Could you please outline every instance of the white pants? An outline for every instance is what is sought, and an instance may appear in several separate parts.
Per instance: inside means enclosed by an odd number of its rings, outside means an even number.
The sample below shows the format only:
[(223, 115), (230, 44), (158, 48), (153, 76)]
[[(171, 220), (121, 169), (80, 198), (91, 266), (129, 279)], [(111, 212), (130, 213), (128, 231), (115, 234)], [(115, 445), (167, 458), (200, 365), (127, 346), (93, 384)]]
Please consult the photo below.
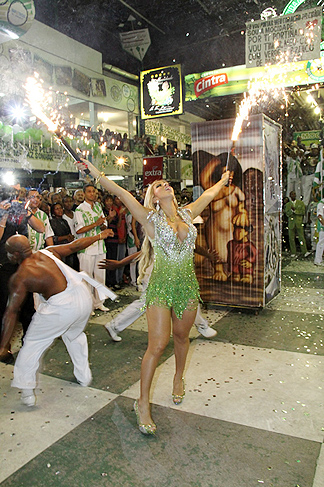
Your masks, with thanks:
[[(136, 285), (136, 272), (137, 262), (131, 262), (130, 265), (130, 271), (131, 283), (134, 285)], [(133, 247), (127, 247), (128, 255), (132, 255), (138, 251), (137, 247), (135, 246)]]
[(315, 251), (316, 249), (317, 241), (315, 239), (315, 234), (317, 226), (317, 222), (315, 222), (311, 221), (310, 227), (311, 233), (311, 245), (312, 251)]
[(299, 200), (302, 193), (301, 192), (301, 178), (297, 178), (294, 176), (290, 176), (288, 173), (287, 182), (287, 189), (286, 196), (289, 196), (291, 191), (295, 191), (297, 200), (298, 198)]
[[(122, 331), (132, 324), (144, 314), (145, 310), (143, 310), (145, 303), (145, 298), (143, 294), (140, 299), (136, 300), (129, 305), (113, 319), (106, 325), (112, 326), (117, 333)], [(194, 324), (197, 326), (202, 325), (208, 326), (208, 322), (203, 318), (201, 313), (200, 304), (198, 304), (197, 312)]]
[(310, 175), (308, 175), (302, 176), (301, 181), (302, 191), (303, 201), (306, 207), (309, 203), (311, 198), (311, 192), (314, 178), (314, 174)]
[(92, 300), (91, 295), (86, 285), (80, 282), (42, 302), (35, 313), (29, 326), (14, 366), (14, 378), (11, 385), (21, 389), (34, 389), (36, 385), (36, 375), (41, 357), (57, 337), (61, 336), (74, 365), (74, 375), (81, 384), (88, 384), (91, 380), (91, 373), (88, 361), (88, 347), (86, 335), (83, 331), (89, 318), (92, 308)]
[(316, 249), (314, 261), (315, 264), (319, 264), (322, 262), (322, 258), (324, 250), (324, 231), (320, 231), (319, 234), (319, 238), (316, 247)]
[[(88, 255), (84, 253), (79, 253), (78, 255), (80, 266), (80, 271), (84, 271), (100, 283), (105, 285), (105, 269), (98, 269), (98, 262), (106, 258), (105, 254), (92, 255)], [(104, 300), (100, 300), (97, 291), (89, 285), (89, 289), (93, 294), (93, 307), (97, 308), (104, 303)]]

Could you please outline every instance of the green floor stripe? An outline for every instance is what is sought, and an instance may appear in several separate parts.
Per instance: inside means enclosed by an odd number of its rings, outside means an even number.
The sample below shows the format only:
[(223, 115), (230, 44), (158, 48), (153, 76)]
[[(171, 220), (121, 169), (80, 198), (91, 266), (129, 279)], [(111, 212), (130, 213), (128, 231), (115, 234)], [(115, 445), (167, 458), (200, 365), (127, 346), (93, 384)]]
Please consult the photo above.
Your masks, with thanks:
[(70, 487), (189, 487), (249, 487), (261, 485), (280, 487), (298, 486), (311, 487), (320, 447), (319, 443), (260, 430), (157, 406), (153, 406), (153, 416), (158, 426), (156, 437), (144, 437), (137, 428), (131, 399), (119, 397), (38, 456), (2, 483), (2, 487), (49, 487), (53, 486)]

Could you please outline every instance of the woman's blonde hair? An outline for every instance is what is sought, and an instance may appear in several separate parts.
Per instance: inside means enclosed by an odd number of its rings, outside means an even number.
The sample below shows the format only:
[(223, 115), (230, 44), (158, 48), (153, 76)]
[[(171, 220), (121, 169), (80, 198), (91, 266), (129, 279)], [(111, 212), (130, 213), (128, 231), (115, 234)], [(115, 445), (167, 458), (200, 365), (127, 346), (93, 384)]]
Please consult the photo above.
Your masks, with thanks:
[[(153, 248), (151, 242), (146, 234), (141, 249), (141, 256), (139, 261), (139, 265), (138, 272), (139, 270), (139, 275), (137, 280), (138, 284), (141, 284), (144, 278), (147, 269), (151, 263), (153, 258)], [(156, 185), (160, 182), (165, 180), (155, 180), (148, 188), (145, 196), (144, 203), (144, 207), (157, 212), (157, 202), (154, 202), (154, 189)], [(176, 209), (178, 209), (178, 204), (175, 196), (173, 199)]]

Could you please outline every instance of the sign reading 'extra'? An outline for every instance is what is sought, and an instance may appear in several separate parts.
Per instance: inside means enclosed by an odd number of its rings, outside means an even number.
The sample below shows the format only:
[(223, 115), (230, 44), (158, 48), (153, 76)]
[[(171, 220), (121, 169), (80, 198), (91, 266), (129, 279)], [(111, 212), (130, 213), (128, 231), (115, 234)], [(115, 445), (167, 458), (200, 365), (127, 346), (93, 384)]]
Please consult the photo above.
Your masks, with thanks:
[(213, 89), (213, 88), (223, 84), (227, 84), (228, 82), (228, 78), (226, 73), (223, 73), (215, 75), (215, 74), (201, 78), (200, 79), (195, 81), (194, 86), (194, 88), (195, 94), (197, 98), (204, 93), (209, 90)]
[(143, 158), (143, 185), (151, 184), (153, 181), (157, 180), (162, 179), (163, 175), (163, 157), (159, 156), (157, 157), (153, 156)]

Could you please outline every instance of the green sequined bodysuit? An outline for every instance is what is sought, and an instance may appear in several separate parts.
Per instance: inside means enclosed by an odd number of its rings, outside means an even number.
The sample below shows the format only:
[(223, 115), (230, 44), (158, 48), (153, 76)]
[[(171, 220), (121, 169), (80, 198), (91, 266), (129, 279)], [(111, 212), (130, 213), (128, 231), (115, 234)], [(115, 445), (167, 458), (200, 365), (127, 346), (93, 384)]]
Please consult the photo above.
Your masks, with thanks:
[(160, 209), (159, 212), (151, 211), (148, 216), (149, 221), (153, 222), (155, 229), (155, 236), (154, 240), (150, 239), (154, 250), (154, 264), (148, 287), (146, 293), (146, 307), (152, 305), (169, 308), (172, 307), (177, 317), (181, 318), (185, 309), (196, 309), (199, 301), (199, 287), (194, 268), (194, 261), (193, 256), (197, 231), (191, 220), (190, 210), (183, 209), (179, 209), (178, 212), (182, 219), (188, 226), (188, 234), (184, 240), (180, 242), (177, 235), (167, 221), (165, 213)]

